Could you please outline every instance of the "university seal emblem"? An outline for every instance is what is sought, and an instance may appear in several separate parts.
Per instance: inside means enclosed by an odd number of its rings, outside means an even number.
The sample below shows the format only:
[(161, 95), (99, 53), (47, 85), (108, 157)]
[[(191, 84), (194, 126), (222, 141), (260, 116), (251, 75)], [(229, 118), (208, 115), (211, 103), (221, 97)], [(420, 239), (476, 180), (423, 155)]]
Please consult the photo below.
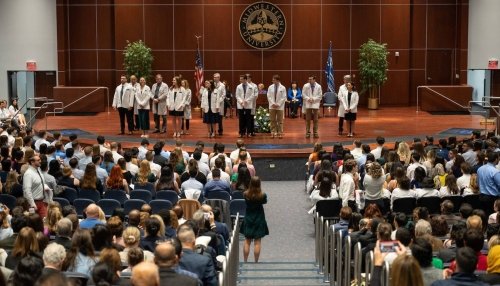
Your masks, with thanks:
[(269, 49), (279, 44), (285, 35), (286, 29), (286, 20), (284, 14), (276, 5), (266, 2), (258, 2), (248, 6), (241, 15), (239, 23), (240, 34), (243, 40), (250, 46), (257, 49)]

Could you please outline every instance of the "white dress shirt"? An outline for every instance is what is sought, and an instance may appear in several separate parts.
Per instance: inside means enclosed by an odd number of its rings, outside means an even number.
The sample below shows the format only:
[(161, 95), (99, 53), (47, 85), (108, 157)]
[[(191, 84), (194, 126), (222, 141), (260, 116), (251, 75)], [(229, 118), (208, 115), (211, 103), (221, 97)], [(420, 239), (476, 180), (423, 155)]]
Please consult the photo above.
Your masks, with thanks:
[(343, 207), (348, 206), (348, 201), (355, 201), (355, 184), (354, 180), (353, 175), (352, 173), (345, 173), (341, 175), (341, 178), (339, 186), (339, 197), (341, 198)]

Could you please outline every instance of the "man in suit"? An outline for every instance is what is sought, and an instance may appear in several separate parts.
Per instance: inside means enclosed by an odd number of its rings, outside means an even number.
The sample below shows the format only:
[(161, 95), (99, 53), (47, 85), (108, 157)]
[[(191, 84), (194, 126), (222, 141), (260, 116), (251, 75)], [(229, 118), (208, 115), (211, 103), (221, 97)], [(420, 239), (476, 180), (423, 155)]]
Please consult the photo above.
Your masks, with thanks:
[(131, 135), (133, 130), (133, 109), (135, 93), (133, 93), (133, 89), (131, 87), (127, 82), (127, 79), (125, 75), (122, 75), (120, 79), (121, 84), (116, 87), (113, 100), (112, 107), (119, 112), (120, 124), (121, 132), (118, 134), (123, 136), (125, 128), (125, 119), (126, 119), (129, 132), (128, 134)]
[[(213, 77), (215, 88), (218, 92), (219, 98), (225, 98), (226, 94), (226, 88), (224, 84), (220, 80), (220, 74), (218, 73), (214, 73)], [(221, 100), (220, 103), (219, 110), (218, 131), (218, 135), (221, 136), (223, 135), (223, 130), (224, 100)]]
[[(168, 85), (162, 81), (162, 75), (157, 73), (156, 78), (156, 83), (152, 85), (151, 91), (153, 95), (153, 111), (155, 126), (155, 131), (152, 133), (165, 133), (167, 128), (167, 115), (166, 103), (168, 92)], [(160, 132), (160, 115), (162, 118), (162, 128)]]
[(66, 252), (65, 248), (61, 245), (57, 243), (53, 242), (48, 245), (43, 252), (43, 261), (45, 266), (42, 271), (42, 276), (49, 275), (55, 273), (61, 273), (62, 264), (66, 257)]
[(302, 92), (303, 96), (303, 105), (306, 112), (306, 138), (310, 138), (311, 135), (310, 128), (311, 119), (313, 119), (313, 126), (314, 138), (319, 138), (318, 129), (318, 113), (319, 107), (322, 97), (322, 90), (320, 85), (316, 81), (315, 76), (310, 76), (307, 83), (303, 86)]
[(179, 262), (179, 258), (176, 254), (175, 247), (170, 243), (162, 243), (157, 246), (155, 250), (155, 254), (154, 263), (158, 266), (159, 270), (160, 280), (160, 285), (174, 285), (197, 286), (199, 281), (191, 277), (182, 274), (178, 274), (175, 270), (175, 268)]
[(240, 83), (236, 89), (236, 95), (237, 107), (239, 115), (239, 136), (240, 138), (246, 135), (248, 138), (253, 131), (251, 123), (252, 118), (251, 113), (254, 103), (255, 94), (253, 85), (248, 83), (246, 75), (240, 75)]
[(56, 234), (57, 234), (55, 239), (54, 242), (61, 245), (67, 250), (71, 249), (72, 240), (71, 242), (72, 230), (72, 223), (70, 219), (66, 218), (63, 218), (57, 222), (56, 229)]
[(269, 86), (267, 92), (267, 96), (269, 104), (269, 109), (271, 130), (271, 134), (272, 138), (277, 137), (281, 139), (283, 135), (283, 122), (285, 102), (287, 97), (286, 89), (280, 82), (280, 75), (274, 75), (272, 80), (273, 84)]
[(28, 226), (28, 222), (26, 217), (24, 215), (21, 215), (17, 216), (13, 216), (11, 220), (11, 226), (13, 231), (13, 235), (2, 240), (0, 240), (0, 248), (1, 248), (7, 251), (12, 250), (20, 230), (24, 227)]
[(192, 229), (188, 228), (181, 228), (178, 233), (178, 237), (181, 242), (182, 246), (182, 256), (180, 260), (179, 265), (181, 268), (194, 273), (200, 278), (205, 286), (213, 286), (218, 285), (217, 277), (214, 266), (212, 260), (207, 256), (199, 254), (195, 252), (195, 235)]
[(347, 83), (351, 82), (351, 76), (346, 74), (343, 78), (344, 84), (339, 87), (339, 90), (337, 95), (338, 99), (338, 112), (339, 122), (338, 131), (338, 135), (342, 135), (343, 131), (344, 119), (345, 110), (344, 105), (346, 99), (348, 95), (348, 91), (346, 87)]

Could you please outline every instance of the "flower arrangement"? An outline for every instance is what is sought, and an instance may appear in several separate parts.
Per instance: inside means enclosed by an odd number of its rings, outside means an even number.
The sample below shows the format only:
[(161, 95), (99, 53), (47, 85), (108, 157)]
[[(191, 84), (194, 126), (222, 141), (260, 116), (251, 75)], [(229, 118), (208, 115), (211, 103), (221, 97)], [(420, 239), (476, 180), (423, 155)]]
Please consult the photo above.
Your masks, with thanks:
[(265, 108), (261, 106), (262, 107), (258, 107), (258, 108), (255, 115), (255, 128), (258, 133), (270, 133), (270, 122), (269, 113), (268, 109)]

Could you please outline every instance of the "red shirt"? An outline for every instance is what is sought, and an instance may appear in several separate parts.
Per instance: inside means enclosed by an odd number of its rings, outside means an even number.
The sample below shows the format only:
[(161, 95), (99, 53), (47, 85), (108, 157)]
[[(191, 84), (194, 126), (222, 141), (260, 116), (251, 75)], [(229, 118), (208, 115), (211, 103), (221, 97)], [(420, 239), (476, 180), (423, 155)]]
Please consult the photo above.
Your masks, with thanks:
[[(476, 270), (479, 271), (487, 271), (487, 256), (483, 254), (480, 252), (478, 252), (477, 255), (478, 261), (476, 266)], [(453, 260), (451, 264), (449, 269), (451, 269), (454, 273), (456, 269), (456, 260)]]

